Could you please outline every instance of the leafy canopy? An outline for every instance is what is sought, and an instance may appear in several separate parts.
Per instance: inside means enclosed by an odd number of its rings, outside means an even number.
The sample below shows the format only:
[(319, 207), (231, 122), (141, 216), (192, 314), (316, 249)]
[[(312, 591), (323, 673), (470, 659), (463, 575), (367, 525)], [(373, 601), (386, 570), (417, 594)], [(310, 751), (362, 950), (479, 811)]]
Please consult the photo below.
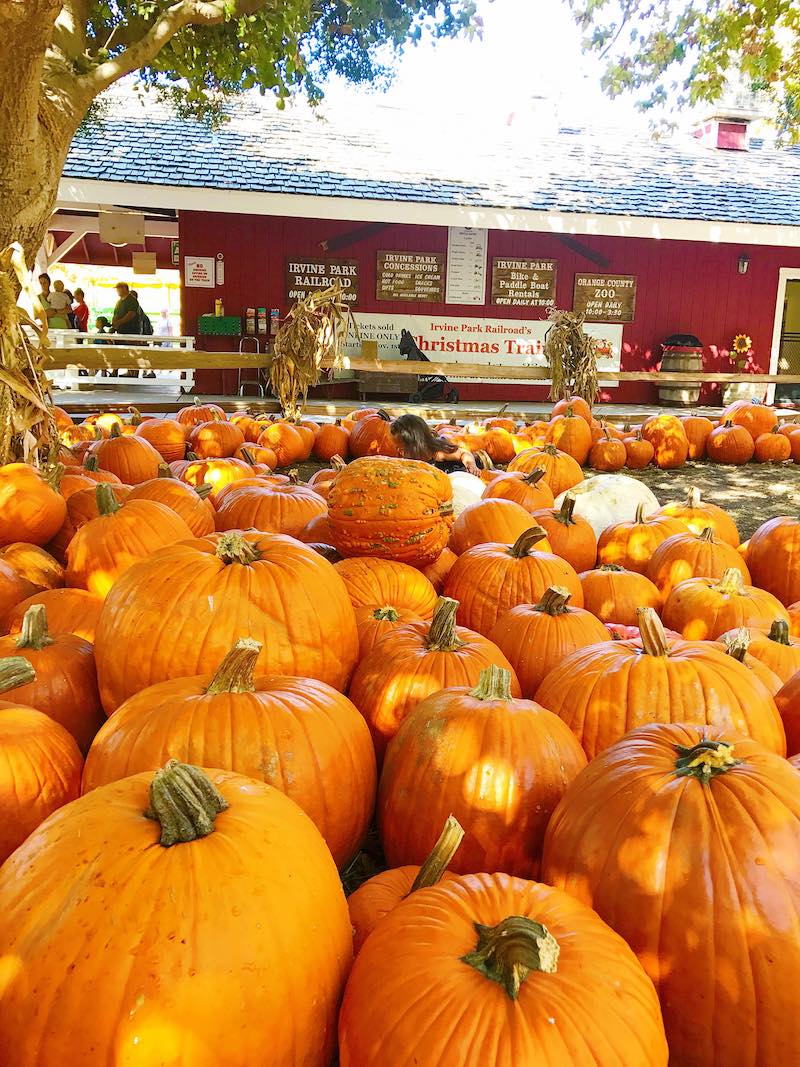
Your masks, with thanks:
[(602, 87), (612, 98), (626, 92), (638, 95), (641, 109), (656, 109), (666, 105), (679, 108), (718, 101), (732, 79), (744, 88), (770, 97), (779, 129), (787, 139), (800, 140), (800, 3), (796, 0), (600, 0), (569, 0), (575, 18), (585, 35), (585, 46), (607, 60)]

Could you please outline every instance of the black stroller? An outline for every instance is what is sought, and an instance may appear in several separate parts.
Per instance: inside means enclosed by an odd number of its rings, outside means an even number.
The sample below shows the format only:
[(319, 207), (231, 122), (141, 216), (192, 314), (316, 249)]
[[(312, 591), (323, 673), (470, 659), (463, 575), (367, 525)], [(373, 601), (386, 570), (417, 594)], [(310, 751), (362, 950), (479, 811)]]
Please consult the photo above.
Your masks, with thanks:
[[(438, 400), (450, 403), (459, 403), (459, 394), (444, 375), (431, 375), (429, 376), (418, 376), (417, 383), (417, 391), (409, 396), (409, 403), (418, 403)], [(429, 358), (421, 351), (410, 332), (406, 329), (402, 329), (399, 345), (399, 352), (409, 361), (431, 362)]]

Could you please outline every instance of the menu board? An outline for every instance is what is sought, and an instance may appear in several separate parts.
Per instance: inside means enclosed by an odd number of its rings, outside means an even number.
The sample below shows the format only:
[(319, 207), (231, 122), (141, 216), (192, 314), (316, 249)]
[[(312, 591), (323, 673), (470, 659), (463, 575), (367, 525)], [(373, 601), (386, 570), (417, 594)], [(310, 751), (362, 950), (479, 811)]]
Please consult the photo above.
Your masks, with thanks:
[(541, 260), (494, 258), (492, 266), (492, 289), (491, 300), (493, 304), (506, 306), (551, 307), (555, 306), (556, 292), (556, 260)]
[(337, 278), (342, 284), (342, 299), (348, 303), (355, 303), (358, 298), (358, 262), (354, 260), (341, 260), (306, 258), (287, 259), (287, 302), (291, 304), (304, 299), (315, 290), (327, 288)]
[(442, 302), (444, 294), (445, 259), (442, 253), (378, 252), (377, 259), (377, 300), (397, 300)]
[(448, 242), (446, 294), (446, 303), (483, 305), (485, 300), (487, 251), (487, 230), (469, 227), (448, 227)]
[(573, 310), (584, 313), (586, 322), (630, 322), (634, 320), (637, 276), (620, 275), (576, 274), (574, 287)]

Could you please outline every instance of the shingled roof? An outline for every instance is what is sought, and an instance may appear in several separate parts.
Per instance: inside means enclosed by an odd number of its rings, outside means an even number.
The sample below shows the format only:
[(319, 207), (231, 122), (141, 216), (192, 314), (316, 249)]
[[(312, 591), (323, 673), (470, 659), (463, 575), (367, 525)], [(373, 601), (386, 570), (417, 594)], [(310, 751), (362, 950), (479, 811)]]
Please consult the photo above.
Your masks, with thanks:
[(112, 118), (76, 136), (63, 174), (69, 178), (152, 185), (476, 207), (792, 226), (800, 226), (800, 152), (763, 146), (743, 152), (708, 149), (686, 136), (659, 141), (620, 132), (561, 130), (542, 137), (502, 124), (478, 123), (465, 133), (464, 122), (442, 123), (441, 113), (426, 115), (399, 109), (380, 97), (355, 97), (352, 105), (313, 109), (300, 101), (279, 112), (271, 100), (248, 95), (230, 107), (230, 121), (216, 131), (196, 121), (182, 120), (151, 98), (144, 108), (131, 92), (112, 101)]

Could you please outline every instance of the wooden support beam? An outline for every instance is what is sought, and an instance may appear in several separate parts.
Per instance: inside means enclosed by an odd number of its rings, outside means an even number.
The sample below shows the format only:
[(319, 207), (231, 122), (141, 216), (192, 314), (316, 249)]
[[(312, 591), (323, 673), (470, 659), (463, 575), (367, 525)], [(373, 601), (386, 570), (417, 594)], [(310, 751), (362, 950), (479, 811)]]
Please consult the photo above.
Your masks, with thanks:
[(370, 223), (320, 242), (320, 248), (325, 252), (334, 252), (349, 247), (375, 235), (379, 232), (390, 227), (390, 223)]
[(603, 269), (607, 269), (610, 265), (610, 261), (606, 257), (590, 248), (581, 241), (567, 235), (557, 233), (552, 235), (562, 244), (588, 261)]
[[(87, 231), (82, 231), (76, 230), (65, 238), (59, 245), (48, 252), (47, 263), (48, 269), (60, 261), (78, 244), (83, 241)], [(48, 233), (48, 237), (52, 239), (52, 234)]]

